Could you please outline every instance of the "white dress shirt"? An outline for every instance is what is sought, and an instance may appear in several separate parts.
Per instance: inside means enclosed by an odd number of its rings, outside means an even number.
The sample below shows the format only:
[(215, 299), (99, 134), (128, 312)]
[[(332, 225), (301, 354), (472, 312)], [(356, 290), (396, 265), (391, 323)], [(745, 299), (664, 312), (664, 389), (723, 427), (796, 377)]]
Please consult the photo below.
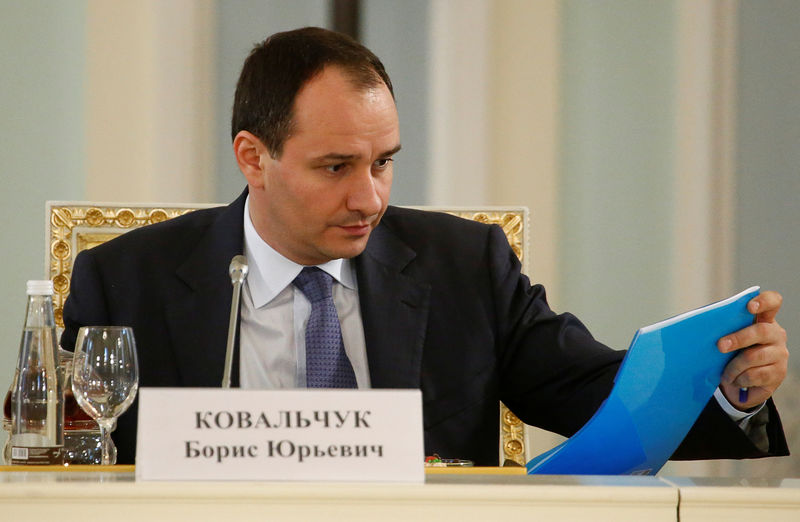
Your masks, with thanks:
[[(249, 196), (244, 211), (244, 250), (248, 260), (249, 270), (242, 294), (240, 329), (240, 387), (257, 389), (306, 388), (305, 328), (311, 312), (311, 302), (291, 283), (304, 267), (284, 257), (263, 241), (256, 231), (249, 215)], [(340, 322), (345, 350), (352, 365), (359, 388), (370, 388), (370, 380), (355, 271), (352, 261), (348, 259), (338, 259), (318, 266), (334, 278), (332, 295)]]

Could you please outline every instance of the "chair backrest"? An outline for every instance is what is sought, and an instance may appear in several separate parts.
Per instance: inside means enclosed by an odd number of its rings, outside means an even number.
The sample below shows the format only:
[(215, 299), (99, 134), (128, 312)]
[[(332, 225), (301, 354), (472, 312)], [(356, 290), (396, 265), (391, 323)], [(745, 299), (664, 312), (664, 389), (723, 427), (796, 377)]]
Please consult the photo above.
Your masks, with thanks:
[[(133, 229), (167, 220), (198, 209), (219, 206), (219, 204), (135, 204), (72, 202), (46, 202), (46, 277), (54, 282), (54, 304), (56, 320), (59, 326), (63, 327), (63, 305), (68, 295), (73, 262), (78, 252), (100, 244)], [(520, 260), (526, 273), (528, 262), (528, 209), (524, 207), (484, 207), (476, 208), (432, 207), (421, 206), (413, 208), (439, 211), (480, 222), (499, 225), (505, 233), (512, 248)], [(501, 403), (500, 422), (500, 462), (509, 460), (525, 466), (525, 435), (524, 424)]]

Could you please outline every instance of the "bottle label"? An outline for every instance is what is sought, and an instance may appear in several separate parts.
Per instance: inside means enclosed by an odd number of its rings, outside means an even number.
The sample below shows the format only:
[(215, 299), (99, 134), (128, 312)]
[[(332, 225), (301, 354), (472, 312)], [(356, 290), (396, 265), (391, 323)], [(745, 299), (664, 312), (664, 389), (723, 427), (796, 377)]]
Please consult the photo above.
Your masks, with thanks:
[(64, 461), (64, 457), (63, 446), (49, 447), (26, 447), (12, 446), (11, 451), (11, 465), (61, 465)]

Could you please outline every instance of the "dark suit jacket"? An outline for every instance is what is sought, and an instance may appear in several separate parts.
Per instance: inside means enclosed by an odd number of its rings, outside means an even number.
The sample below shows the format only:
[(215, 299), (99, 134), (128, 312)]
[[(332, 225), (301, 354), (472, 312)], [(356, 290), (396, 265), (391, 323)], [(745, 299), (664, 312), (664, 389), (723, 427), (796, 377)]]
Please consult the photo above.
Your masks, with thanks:
[[(587, 421), (609, 393), (623, 354), (596, 342), (575, 316), (550, 311), (541, 285), (531, 286), (501, 229), (446, 215), (391, 207), (373, 232), (365, 251), (355, 259), (371, 383), (374, 388), (418, 388), (422, 389), (426, 453), (473, 460), (480, 465), (498, 464), (498, 403), (500, 399), (525, 422), (568, 436)], [(74, 264), (70, 294), (64, 309), (63, 347), (71, 350), (80, 325), (113, 324), (134, 326), (138, 349), (142, 386), (219, 387), (222, 378), (231, 288), (227, 268), (232, 257), (243, 252), (243, 209), (246, 192), (227, 207), (196, 211), (182, 217), (134, 231), (79, 255)], [(723, 458), (764, 456), (712, 401), (675, 456), (681, 458)], [(135, 404), (120, 420), (114, 435), (121, 463), (134, 461), (137, 411)], [(787, 450), (777, 413), (771, 403), (770, 454), (785, 454)]]

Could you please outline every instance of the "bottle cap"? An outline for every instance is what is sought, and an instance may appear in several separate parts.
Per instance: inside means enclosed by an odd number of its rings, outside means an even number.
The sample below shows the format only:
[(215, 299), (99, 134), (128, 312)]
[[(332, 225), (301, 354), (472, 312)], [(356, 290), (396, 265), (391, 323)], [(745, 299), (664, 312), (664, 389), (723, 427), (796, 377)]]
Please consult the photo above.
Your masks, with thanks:
[(50, 280), (28, 280), (27, 283), (27, 295), (53, 295), (54, 290), (53, 286), (53, 282)]

